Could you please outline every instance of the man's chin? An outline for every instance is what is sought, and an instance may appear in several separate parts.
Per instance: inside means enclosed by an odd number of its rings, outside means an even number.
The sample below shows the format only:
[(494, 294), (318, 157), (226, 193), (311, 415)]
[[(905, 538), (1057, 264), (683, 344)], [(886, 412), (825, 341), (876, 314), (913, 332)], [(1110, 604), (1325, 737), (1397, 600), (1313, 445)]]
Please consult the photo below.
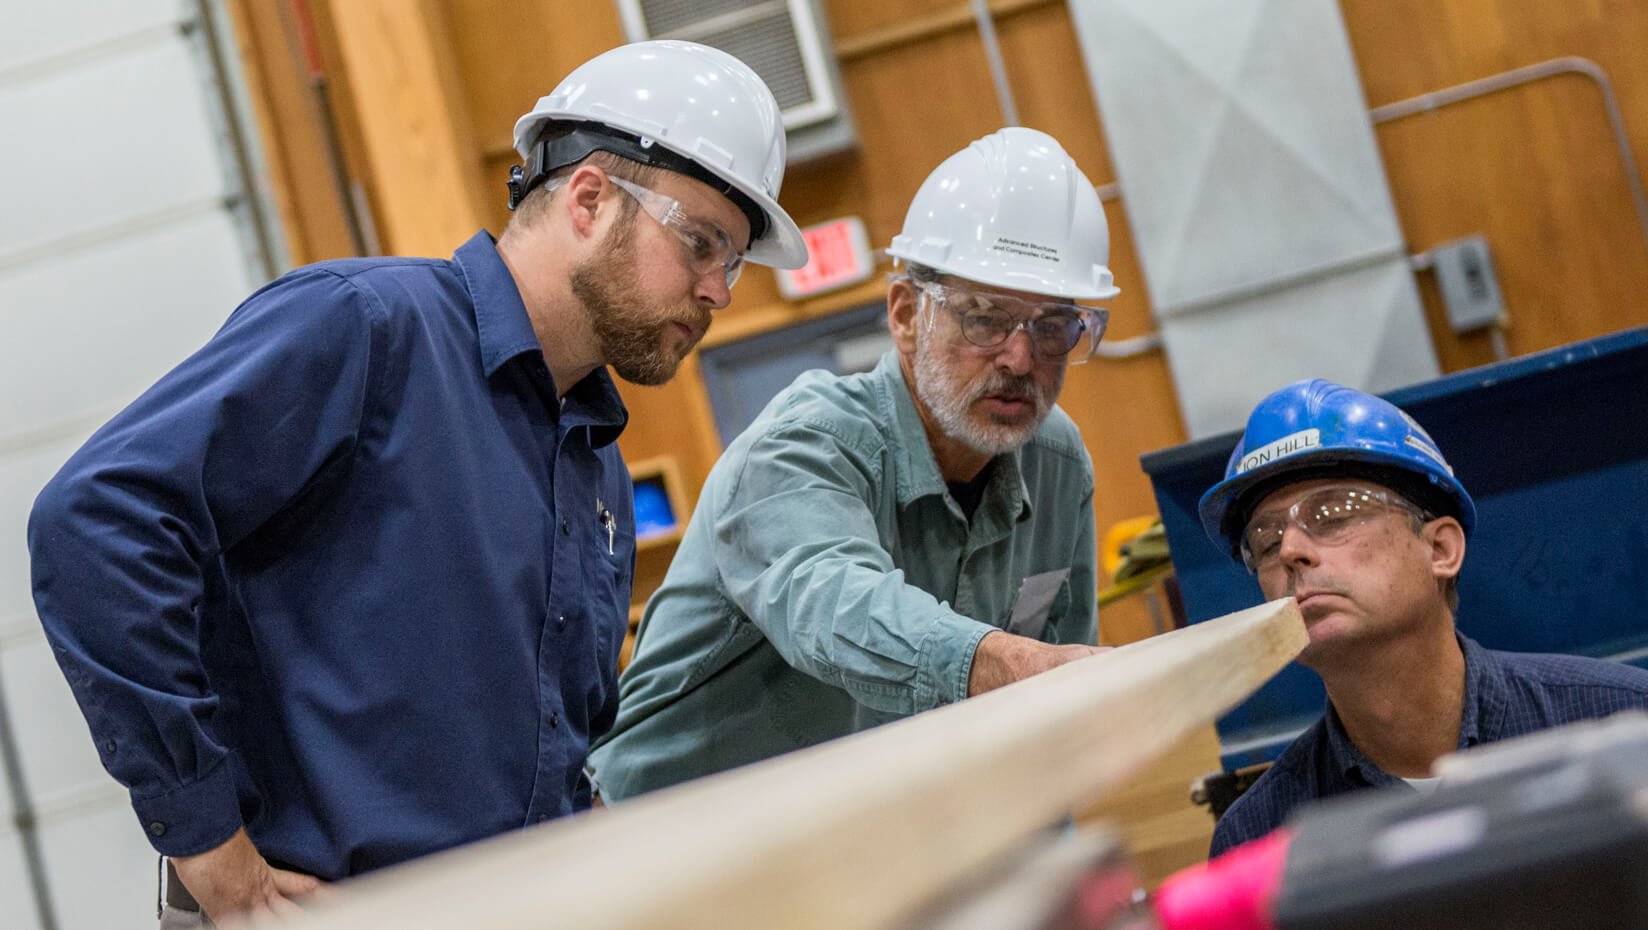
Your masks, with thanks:
[(614, 363), (611, 368), (623, 381), (642, 386), (660, 386), (671, 380), (678, 370), (681, 357), (654, 357), (643, 361)]

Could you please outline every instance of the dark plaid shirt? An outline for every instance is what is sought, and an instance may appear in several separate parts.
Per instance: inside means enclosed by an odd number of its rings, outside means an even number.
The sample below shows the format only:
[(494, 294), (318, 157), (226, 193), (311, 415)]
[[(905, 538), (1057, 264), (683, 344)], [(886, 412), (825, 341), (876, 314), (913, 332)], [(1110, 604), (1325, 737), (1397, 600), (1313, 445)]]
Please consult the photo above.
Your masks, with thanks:
[[(1466, 688), (1458, 742), (1459, 749), (1512, 738), (1579, 720), (1602, 718), (1622, 709), (1648, 708), (1648, 671), (1619, 663), (1567, 655), (1514, 653), (1488, 650), (1459, 633), (1466, 664)], [(1234, 846), (1266, 834), (1283, 823), (1298, 804), (1365, 788), (1404, 783), (1378, 768), (1351, 741), (1330, 702), (1322, 718), (1286, 748), (1276, 762), (1226, 812), (1217, 823), (1210, 854), (1216, 856)]]

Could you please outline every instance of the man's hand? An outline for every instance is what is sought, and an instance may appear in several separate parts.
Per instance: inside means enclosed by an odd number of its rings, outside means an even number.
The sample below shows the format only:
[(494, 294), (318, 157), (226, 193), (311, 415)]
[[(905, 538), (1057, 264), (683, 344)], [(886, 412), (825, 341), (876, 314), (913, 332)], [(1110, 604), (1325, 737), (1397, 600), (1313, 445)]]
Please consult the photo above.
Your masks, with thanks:
[(256, 849), (242, 828), (223, 844), (202, 854), (170, 859), (179, 879), (199, 903), (207, 916), (221, 926), (231, 926), (252, 917), (266, 915), (287, 916), (300, 912), (293, 899), (312, 894), (325, 886), (316, 877), (272, 868)]
[(1113, 648), (1075, 644), (1056, 645), (1000, 631), (992, 631), (981, 639), (975, 651), (968, 682), (969, 697), (992, 690), (1050, 669)]

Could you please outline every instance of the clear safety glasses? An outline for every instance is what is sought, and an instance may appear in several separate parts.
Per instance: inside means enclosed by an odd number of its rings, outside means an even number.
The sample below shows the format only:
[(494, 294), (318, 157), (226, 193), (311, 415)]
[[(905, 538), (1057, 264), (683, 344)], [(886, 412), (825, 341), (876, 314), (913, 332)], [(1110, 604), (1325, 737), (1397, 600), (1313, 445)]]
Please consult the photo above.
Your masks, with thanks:
[(1324, 487), (1298, 500), (1285, 510), (1273, 510), (1254, 514), (1242, 535), (1240, 548), (1243, 561), (1249, 571), (1255, 573), (1275, 567), (1280, 558), (1279, 552), (1285, 530), (1290, 526), (1298, 527), (1314, 540), (1327, 545), (1338, 545), (1348, 541), (1353, 530), (1394, 511), (1425, 519), (1431, 517), (1398, 495), (1383, 490), (1354, 485)]
[(637, 184), (608, 174), (608, 179), (635, 199), (644, 210), (680, 241), (690, 267), (700, 276), (719, 269), (723, 272), (729, 290), (741, 275), (744, 259), (727, 232), (711, 222), (690, 217), (677, 200)]
[(981, 348), (993, 348), (1004, 344), (1012, 334), (1022, 329), (1028, 333), (1034, 354), (1047, 359), (1063, 359), (1069, 364), (1082, 364), (1094, 354), (1108, 324), (1108, 310), (1100, 307), (1087, 307), (1060, 300), (1031, 300), (993, 293), (982, 293), (936, 282), (913, 282), (922, 294), (957, 317), (961, 333), (968, 343)]
[[(720, 270), (729, 289), (737, 282), (744, 264), (744, 259), (727, 232), (712, 222), (692, 218), (677, 200), (630, 181), (608, 174), (607, 179), (634, 199), (646, 213), (677, 238), (690, 268), (699, 276)], [(570, 175), (548, 181), (543, 187), (552, 192), (568, 183)]]

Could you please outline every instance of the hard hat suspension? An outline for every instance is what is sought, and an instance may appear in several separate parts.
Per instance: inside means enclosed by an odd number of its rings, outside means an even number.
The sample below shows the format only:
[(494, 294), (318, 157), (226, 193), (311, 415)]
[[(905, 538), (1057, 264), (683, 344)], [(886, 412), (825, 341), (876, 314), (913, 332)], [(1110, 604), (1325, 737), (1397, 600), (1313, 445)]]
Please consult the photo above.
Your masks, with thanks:
[(746, 195), (698, 163), (636, 135), (596, 123), (559, 122), (550, 124), (532, 146), (524, 168), (519, 165), (512, 167), (507, 185), (509, 192), (508, 209), (515, 210), (528, 194), (561, 168), (580, 162), (596, 151), (605, 151), (641, 164), (681, 174), (702, 182), (731, 201), (746, 217), (750, 226), (750, 241), (755, 241), (765, 233), (768, 222), (767, 214)]

